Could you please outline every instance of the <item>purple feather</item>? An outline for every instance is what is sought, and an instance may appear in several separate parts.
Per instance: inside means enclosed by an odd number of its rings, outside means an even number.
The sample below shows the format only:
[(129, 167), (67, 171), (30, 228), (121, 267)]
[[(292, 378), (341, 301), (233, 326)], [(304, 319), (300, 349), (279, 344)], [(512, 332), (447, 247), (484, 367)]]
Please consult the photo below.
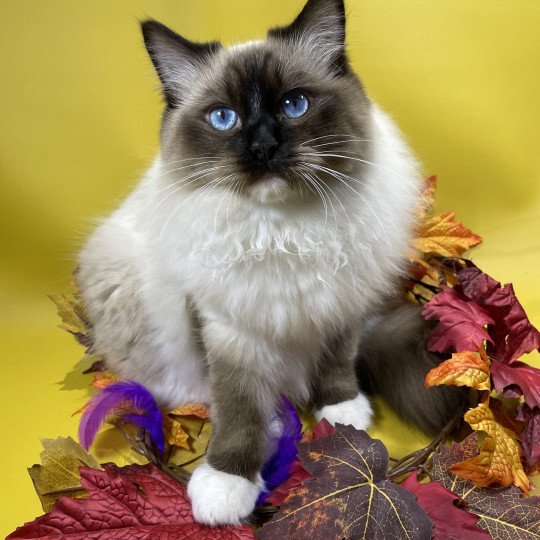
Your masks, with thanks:
[(163, 417), (153, 396), (143, 385), (134, 381), (121, 381), (111, 383), (89, 401), (87, 410), (83, 413), (79, 427), (79, 439), (82, 446), (87, 450), (91, 445), (100, 427), (109, 414), (113, 414), (146, 430), (149, 434), (160, 453), (164, 451)]
[(266, 486), (266, 490), (260, 493), (257, 504), (262, 504), (273, 489), (289, 478), (291, 471), (291, 467), (297, 456), (298, 451), (296, 446), (302, 437), (302, 425), (300, 419), (294, 406), (285, 396), (282, 396), (282, 406), (278, 417), (283, 427), (281, 436), (279, 437), (276, 451), (265, 464), (261, 474)]

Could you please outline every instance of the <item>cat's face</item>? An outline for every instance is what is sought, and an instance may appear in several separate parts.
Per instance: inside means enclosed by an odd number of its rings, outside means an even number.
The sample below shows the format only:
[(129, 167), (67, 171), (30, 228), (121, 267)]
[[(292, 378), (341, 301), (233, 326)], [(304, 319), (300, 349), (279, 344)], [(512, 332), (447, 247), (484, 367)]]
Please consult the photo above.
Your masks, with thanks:
[(142, 24), (145, 42), (162, 81), (167, 103), (162, 130), (162, 157), (165, 168), (175, 175), (175, 181), (195, 190), (205, 187), (232, 190), (239, 196), (250, 197), (263, 203), (280, 202), (288, 199), (318, 197), (334, 183), (341, 182), (362, 163), (353, 157), (367, 158), (369, 129), (366, 113), (369, 103), (356, 76), (350, 71), (344, 51), (344, 22), (343, 5), (340, 0), (310, 0), (298, 18), (288, 27), (271, 30), (266, 40), (225, 48), (216, 43), (192, 44), (153, 20)]

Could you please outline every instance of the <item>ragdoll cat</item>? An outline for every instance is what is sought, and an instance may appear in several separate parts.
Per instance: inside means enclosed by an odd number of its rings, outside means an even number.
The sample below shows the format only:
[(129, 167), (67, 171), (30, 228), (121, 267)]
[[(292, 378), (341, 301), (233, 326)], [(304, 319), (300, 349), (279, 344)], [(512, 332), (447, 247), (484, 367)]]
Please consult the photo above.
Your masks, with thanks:
[[(317, 417), (366, 429), (372, 417), (370, 402), (360, 390), (354, 370), (360, 348), (359, 368), (374, 387), (382, 389), (401, 413), (429, 429), (434, 429), (461, 403), (454, 393), (422, 390), (422, 376), (436, 360), (425, 352), (425, 326), (416, 308), (393, 303), (409, 247), (422, 178), (417, 163), (392, 120), (369, 99), (344, 54), (345, 17), (343, 0), (309, 0), (292, 25), (270, 30), (266, 39), (225, 48), (219, 43), (192, 43), (154, 20), (142, 23), (144, 42), (161, 81), (166, 104), (162, 125), (160, 153), (134, 193), (93, 232), (79, 257), (78, 282), (92, 324), (95, 351), (104, 355), (109, 368), (124, 378), (142, 381), (165, 408), (196, 401), (210, 404), (214, 432), (205, 464), (196, 469), (187, 487), (195, 518), (204, 524), (237, 523), (251, 514), (261, 488), (260, 469), (271, 451), (269, 441), (279, 430), (274, 417), (282, 393), (299, 406), (313, 408)], [(388, 362), (399, 375), (390, 382)]]

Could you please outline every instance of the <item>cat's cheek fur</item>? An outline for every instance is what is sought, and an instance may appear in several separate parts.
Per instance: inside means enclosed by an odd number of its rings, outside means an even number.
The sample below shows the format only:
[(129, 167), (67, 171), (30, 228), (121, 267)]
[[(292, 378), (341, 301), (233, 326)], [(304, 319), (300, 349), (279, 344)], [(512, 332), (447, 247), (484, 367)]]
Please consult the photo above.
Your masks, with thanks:
[(371, 421), (373, 414), (372, 408), (370, 402), (364, 394), (359, 393), (355, 398), (332, 405), (327, 405), (315, 412), (315, 418), (319, 421), (324, 418), (333, 425), (337, 423), (347, 425), (351, 425), (360, 430), (365, 430), (371, 425)]
[(256, 501), (260, 493), (264, 488), (264, 483), (259, 474), (254, 482), (240, 476), (219, 471), (206, 463), (198, 467), (194, 472), (188, 484), (188, 495), (192, 503), (192, 509), (194, 517), (197, 522), (212, 526), (228, 524), (237, 525), (250, 515), (254, 509)]

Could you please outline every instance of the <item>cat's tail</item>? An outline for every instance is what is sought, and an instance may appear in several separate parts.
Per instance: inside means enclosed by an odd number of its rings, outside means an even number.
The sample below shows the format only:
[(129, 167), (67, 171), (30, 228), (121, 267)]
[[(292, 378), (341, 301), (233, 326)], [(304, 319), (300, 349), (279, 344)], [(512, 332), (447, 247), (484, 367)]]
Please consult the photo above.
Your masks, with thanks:
[(463, 388), (445, 386), (425, 388), (424, 381), (426, 373), (441, 362), (442, 358), (427, 351), (427, 340), (432, 327), (421, 315), (421, 307), (401, 302), (384, 309), (367, 320), (359, 351), (357, 370), (360, 387), (368, 393), (380, 394), (394, 411), (405, 420), (415, 423), (424, 431), (430, 433), (436, 433), (453, 418), (463, 413), (468, 404), (468, 391)]

